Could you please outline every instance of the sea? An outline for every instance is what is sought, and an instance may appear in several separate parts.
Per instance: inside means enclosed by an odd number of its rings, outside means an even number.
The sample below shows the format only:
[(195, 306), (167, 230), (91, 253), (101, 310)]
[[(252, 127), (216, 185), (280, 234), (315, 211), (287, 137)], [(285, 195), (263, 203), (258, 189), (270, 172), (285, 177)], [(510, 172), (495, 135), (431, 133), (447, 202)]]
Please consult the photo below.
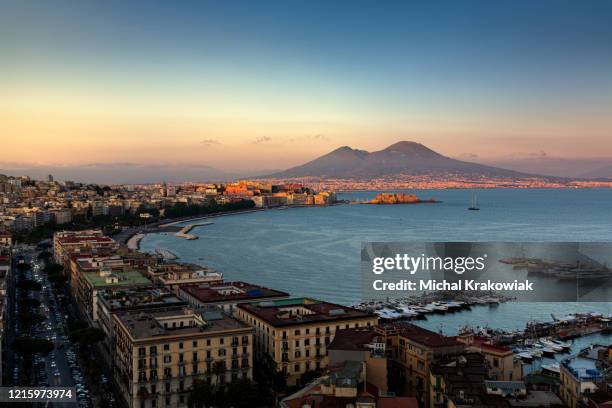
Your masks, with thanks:
[[(242, 280), (285, 291), (294, 296), (306, 296), (346, 305), (361, 301), (360, 254), (362, 242), (425, 241), (462, 241), (605, 242), (612, 241), (612, 189), (449, 189), (436, 190), (399, 191), (416, 194), (422, 199), (433, 198), (442, 202), (435, 204), (394, 205), (345, 204), (326, 207), (311, 207), (276, 209), (218, 217), (210, 220), (214, 223), (192, 229), (199, 239), (191, 241), (176, 237), (171, 233), (147, 234), (140, 244), (141, 250), (152, 252), (159, 248), (170, 250), (182, 261), (205, 265), (224, 273), (225, 280)], [(523, 329), (530, 320), (546, 321), (575, 312), (612, 313), (612, 298), (610, 302), (560, 303), (526, 302), (507, 302), (496, 307), (480, 306), (457, 313), (430, 316), (417, 324), (452, 336), (466, 324), (505, 329)], [(378, 191), (338, 193), (339, 200), (364, 201), (374, 198)], [(481, 211), (468, 211), (475, 193)], [(590, 340), (611, 343), (612, 337), (598, 335)]]

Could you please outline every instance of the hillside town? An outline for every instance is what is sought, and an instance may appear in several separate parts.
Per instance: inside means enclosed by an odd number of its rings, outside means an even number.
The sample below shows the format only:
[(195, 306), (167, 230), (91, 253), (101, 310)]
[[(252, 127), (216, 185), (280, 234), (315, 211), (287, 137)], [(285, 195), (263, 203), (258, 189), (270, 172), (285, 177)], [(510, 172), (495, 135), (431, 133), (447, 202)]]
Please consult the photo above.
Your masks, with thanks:
[(301, 184), (275, 184), (252, 181), (242, 181), (225, 184), (196, 183), (170, 184), (165, 183), (134, 185), (99, 185), (67, 181), (57, 182), (51, 174), (44, 180), (33, 180), (26, 176), (14, 177), (0, 174), (0, 226), (22, 238), (49, 238), (54, 230), (70, 226), (77, 228), (102, 227), (109, 231), (115, 228), (148, 224), (163, 219), (178, 219), (193, 216), (255, 208), (267, 208), (289, 206), (314, 206), (335, 204), (335, 193), (328, 191), (315, 191)]

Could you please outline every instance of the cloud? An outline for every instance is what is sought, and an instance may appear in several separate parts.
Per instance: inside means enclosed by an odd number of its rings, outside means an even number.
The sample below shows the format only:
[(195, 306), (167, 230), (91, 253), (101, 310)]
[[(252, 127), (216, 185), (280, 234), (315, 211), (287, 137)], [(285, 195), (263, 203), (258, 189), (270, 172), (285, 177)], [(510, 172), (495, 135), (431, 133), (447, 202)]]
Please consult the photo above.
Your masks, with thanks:
[(261, 144), (269, 142), (273, 139), (272, 138), (267, 136), (263, 136), (256, 139), (251, 143), (256, 144)]
[(200, 144), (205, 147), (209, 147), (219, 145), (222, 143), (217, 140), (213, 139), (204, 139), (200, 141)]
[(293, 137), (289, 139), (289, 142), (294, 143), (294, 142), (305, 141), (329, 141), (330, 139), (329, 137), (323, 134), (309, 134), (311, 135), (306, 135), (297, 137)]

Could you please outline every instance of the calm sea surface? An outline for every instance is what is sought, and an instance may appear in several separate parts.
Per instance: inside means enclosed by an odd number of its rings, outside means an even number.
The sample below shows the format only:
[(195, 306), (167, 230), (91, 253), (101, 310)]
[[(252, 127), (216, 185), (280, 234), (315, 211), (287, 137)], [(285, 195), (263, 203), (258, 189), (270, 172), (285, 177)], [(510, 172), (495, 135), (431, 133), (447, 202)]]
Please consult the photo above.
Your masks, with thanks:
[[(199, 240), (189, 241), (168, 234), (149, 234), (141, 242), (141, 249), (147, 251), (165, 248), (176, 254), (183, 261), (207, 265), (222, 272), (227, 280), (243, 280), (286, 291), (295, 296), (309, 296), (343, 304), (350, 304), (360, 300), (360, 242), (378, 241), (612, 241), (612, 189), (523, 189), (477, 190), (480, 211), (467, 211), (473, 190), (448, 190), (418, 191), (419, 197), (443, 200), (440, 204), (382, 206), (364, 205), (340, 205), (331, 207), (272, 210), (214, 218), (214, 224), (195, 228), (193, 232), (199, 236)], [(418, 324), (455, 335), (459, 328), (467, 324), (504, 328), (524, 328), (528, 320), (551, 320), (551, 314), (559, 316), (578, 311), (595, 311), (612, 314), (612, 303), (524, 303), (512, 302), (493, 308), (482, 306), (458, 313), (432, 316)], [(339, 194), (339, 199), (362, 200), (374, 198), (376, 191)]]

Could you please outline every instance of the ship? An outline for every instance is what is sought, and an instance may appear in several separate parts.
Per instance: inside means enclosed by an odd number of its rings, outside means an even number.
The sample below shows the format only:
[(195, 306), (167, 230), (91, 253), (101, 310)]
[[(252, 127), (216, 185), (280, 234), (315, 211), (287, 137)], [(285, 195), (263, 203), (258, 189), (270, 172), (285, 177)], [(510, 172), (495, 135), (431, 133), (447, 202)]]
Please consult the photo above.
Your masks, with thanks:
[(468, 207), (468, 210), (475, 211), (477, 211), (481, 209), (479, 208), (476, 194), (473, 194), (472, 197), (472, 203), (470, 207)]

